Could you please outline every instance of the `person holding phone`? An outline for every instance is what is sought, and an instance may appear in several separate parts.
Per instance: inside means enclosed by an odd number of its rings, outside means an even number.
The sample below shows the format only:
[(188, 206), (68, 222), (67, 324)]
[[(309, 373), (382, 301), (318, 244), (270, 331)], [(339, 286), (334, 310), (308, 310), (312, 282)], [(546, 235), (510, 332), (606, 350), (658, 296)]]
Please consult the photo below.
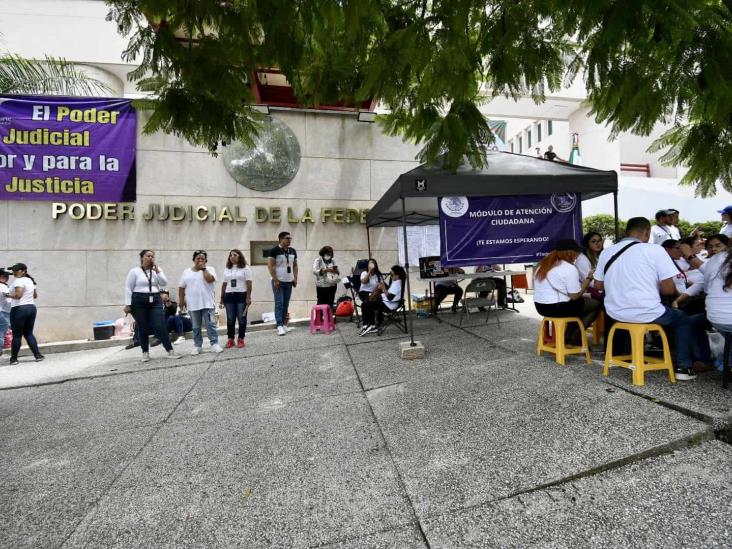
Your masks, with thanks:
[(278, 236), (278, 245), (273, 247), (268, 253), (268, 267), (272, 281), (272, 288), (274, 296), (275, 313), (278, 335), (283, 336), (288, 332), (286, 325), (291, 294), (298, 282), (298, 274), (297, 251), (291, 246), (292, 238), (289, 232), (280, 232)]
[(225, 348), (234, 348), (234, 341), (236, 322), (238, 321), (239, 325), (237, 347), (242, 349), (245, 345), (245, 339), (247, 320), (247, 313), (252, 301), (252, 272), (248, 265), (242, 252), (237, 249), (232, 249), (229, 254), (224, 272), (224, 281), (221, 288), (221, 300), (219, 306), (226, 309), (227, 321), (227, 332), (228, 340)]
[(150, 360), (148, 334), (152, 331), (167, 351), (167, 358), (177, 359), (181, 356), (174, 353), (165, 322), (165, 315), (160, 294), (161, 288), (167, 285), (167, 278), (163, 272), (155, 263), (155, 252), (148, 249), (140, 251), (140, 265), (131, 269), (128, 274), (125, 284), (125, 303), (124, 312), (127, 314), (131, 313), (136, 323), (136, 328), (142, 352), (142, 363)]
[(216, 280), (216, 273), (213, 267), (207, 267), (207, 252), (203, 250), (195, 250), (192, 256), (193, 266), (184, 271), (179, 282), (179, 306), (182, 312), (188, 311), (191, 317), (192, 322), (194, 346), (193, 355), (197, 355), (203, 352), (202, 348), (203, 342), (201, 326), (202, 322), (206, 322), (207, 335), (213, 352), (220, 353), (224, 351), (218, 343), (218, 337), (215, 318), (214, 284)]
[(340, 278), (339, 273), (339, 269), (333, 257), (333, 248), (329, 246), (323, 246), (319, 252), (319, 257), (315, 259), (313, 266), (313, 272), (315, 276), (317, 303), (319, 305), (326, 304), (332, 307), (334, 302), (338, 283)]

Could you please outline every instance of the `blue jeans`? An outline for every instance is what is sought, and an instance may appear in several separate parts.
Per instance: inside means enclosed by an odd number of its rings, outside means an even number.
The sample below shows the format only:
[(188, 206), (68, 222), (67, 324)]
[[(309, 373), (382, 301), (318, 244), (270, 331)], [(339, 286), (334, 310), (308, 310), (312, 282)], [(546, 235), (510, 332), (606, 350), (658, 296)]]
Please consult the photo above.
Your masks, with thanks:
[(672, 330), (673, 343), (672, 350), (677, 368), (684, 369), (692, 368), (694, 359), (711, 364), (711, 353), (709, 347), (708, 339), (704, 330), (704, 316), (700, 314), (690, 316), (679, 310), (665, 307), (666, 312), (652, 322)]
[[(132, 314), (136, 324), (136, 329), (142, 352), (149, 352), (149, 341), (148, 334), (153, 333), (163, 345), (167, 351), (171, 351), (172, 347), (165, 323), (165, 315), (161, 298), (159, 293), (152, 294), (136, 292), (132, 294), (131, 304)], [(151, 294), (153, 298), (152, 304), (149, 300)]]
[(276, 290), (274, 282), (272, 280), (272, 287), (274, 295), (275, 311), (275, 317), (277, 326), (284, 326), (287, 317), (290, 299), (293, 287), (292, 282), (280, 282), (280, 288)]
[(224, 302), (227, 318), (227, 333), (228, 339), (234, 339), (236, 322), (238, 321), (239, 325), (238, 336), (239, 339), (245, 339), (247, 318), (244, 313), (246, 306), (247, 292), (229, 292), (224, 294)]
[(10, 313), (8, 312), (0, 311), (0, 352), (2, 351), (2, 347), (4, 343), (4, 339), (8, 329), (10, 325)]
[(41, 356), (36, 340), (33, 334), (33, 330), (37, 312), (36, 306), (32, 304), (16, 306), (12, 308), (10, 314), (10, 322), (13, 332), (13, 337), (11, 347), (11, 361), (17, 359), (23, 337), (25, 337), (29, 347), (36, 358)]
[(166, 322), (166, 328), (168, 332), (176, 332), (178, 336), (183, 336), (187, 332), (192, 331), (192, 321), (188, 318), (177, 314), (167, 317)]
[(190, 310), (189, 311), (192, 323), (193, 339), (195, 347), (201, 348), (203, 344), (203, 340), (201, 328), (203, 320), (204, 322), (205, 320), (208, 339), (211, 345), (214, 345), (218, 343), (218, 335), (216, 330), (215, 315), (215, 309), (211, 308), (212, 309)]

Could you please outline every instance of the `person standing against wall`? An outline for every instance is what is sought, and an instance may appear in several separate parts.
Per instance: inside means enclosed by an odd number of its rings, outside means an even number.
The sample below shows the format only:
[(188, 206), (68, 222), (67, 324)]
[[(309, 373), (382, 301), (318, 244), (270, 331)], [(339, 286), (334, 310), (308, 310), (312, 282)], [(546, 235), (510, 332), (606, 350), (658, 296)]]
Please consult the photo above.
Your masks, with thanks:
[(194, 345), (193, 356), (202, 353), (203, 340), (201, 327), (202, 322), (206, 322), (207, 335), (213, 352), (220, 353), (224, 351), (218, 343), (218, 335), (216, 330), (215, 311), (215, 303), (214, 299), (216, 275), (214, 268), (207, 266), (207, 252), (203, 250), (196, 250), (192, 255), (193, 266), (184, 271), (179, 282), (179, 306), (182, 312), (189, 311), (192, 323)]
[(9, 292), (8, 281), (11, 274), (10, 272), (0, 268), (0, 356), (2, 355), (4, 342), (7, 331), (10, 326), (11, 299), (9, 296)]
[(161, 288), (167, 285), (167, 279), (164, 273), (155, 263), (155, 253), (151, 250), (141, 250), (140, 255), (140, 266), (132, 268), (129, 272), (125, 284), (125, 314), (132, 313), (136, 326), (136, 332), (142, 351), (142, 362), (150, 361), (149, 350), (149, 335), (151, 331), (163, 345), (168, 354), (168, 358), (176, 359), (181, 357), (175, 354), (165, 325), (165, 315), (160, 294)]
[(252, 272), (248, 265), (242, 252), (237, 249), (232, 249), (229, 254), (224, 272), (224, 282), (222, 283), (220, 307), (225, 307), (227, 318), (227, 332), (228, 340), (225, 348), (234, 348), (235, 327), (238, 320), (239, 325), (237, 347), (242, 349), (245, 345), (245, 339), (247, 320), (247, 312), (251, 304), (252, 296)]
[(34, 301), (37, 297), (36, 284), (34, 279), (28, 274), (26, 264), (18, 263), (9, 268), (13, 274), (14, 280), (9, 286), (9, 292), (4, 297), (11, 297), (10, 325), (13, 331), (11, 350), (10, 365), (18, 365), (18, 354), (20, 349), (22, 336), (24, 337), (37, 362), (44, 360), (44, 356), (40, 353), (36, 339), (33, 332), (37, 311)]
[(316, 292), (318, 305), (326, 304), (332, 307), (335, 300), (335, 296), (339, 279), (339, 269), (334, 260), (332, 247), (328, 246), (323, 246), (319, 252), (319, 257), (314, 260), (313, 271), (316, 281)]
[(297, 251), (290, 246), (292, 238), (289, 232), (280, 232), (278, 236), (278, 245), (270, 250), (268, 258), (268, 267), (272, 280), (272, 286), (274, 297), (275, 313), (278, 335), (285, 336), (288, 330), (286, 326), (290, 299), (293, 288), (297, 287), (298, 274)]

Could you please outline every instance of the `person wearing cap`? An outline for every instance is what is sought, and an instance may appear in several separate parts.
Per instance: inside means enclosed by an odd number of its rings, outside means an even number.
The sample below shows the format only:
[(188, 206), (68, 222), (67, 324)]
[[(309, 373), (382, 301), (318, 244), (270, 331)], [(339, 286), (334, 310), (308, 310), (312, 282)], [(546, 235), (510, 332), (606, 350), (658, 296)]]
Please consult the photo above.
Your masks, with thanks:
[(677, 240), (681, 240), (681, 235), (680, 230), (678, 226), (680, 213), (679, 210), (672, 208), (668, 208), (667, 211), (671, 213), (671, 216), (669, 228), (671, 232), (671, 238)]
[(732, 205), (728, 205), (722, 210), (717, 211), (721, 214), (721, 220), (723, 221), (723, 225), (720, 231), (720, 233), (728, 237), (728, 238), (732, 238)]
[[(676, 379), (683, 381), (696, 379), (696, 375), (693, 369), (694, 357), (701, 361), (706, 360), (704, 343), (708, 349), (708, 341), (704, 328), (703, 315), (689, 315), (664, 305), (660, 296), (676, 296), (677, 292), (674, 279), (680, 273), (670, 256), (662, 247), (648, 242), (651, 235), (651, 224), (646, 218), (639, 217), (628, 220), (626, 228), (626, 238), (602, 251), (594, 276), (596, 289), (605, 290), (606, 334), (615, 322), (639, 323), (656, 323), (667, 329), (672, 337)], [(614, 344), (614, 352), (620, 351)]]
[(5, 296), (11, 297), (10, 325), (13, 331), (13, 337), (11, 347), (10, 365), (18, 365), (18, 356), (23, 336), (34, 356), (36, 361), (41, 361), (45, 358), (40, 352), (33, 332), (37, 311), (34, 301), (37, 297), (36, 285), (35, 280), (29, 275), (26, 264), (17, 263), (8, 269), (13, 273), (14, 280), (9, 286), (9, 291)]
[(666, 240), (672, 238), (671, 222), (673, 214), (672, 210), (660, 210), (655, 214), (656, 224), (652, 227), (650, 236), (648, 242), (651, 243), (660, 245)]
[[(569, 239), (563, 239), (557, 241), (553, 250), (539, 262), (534, 275), (534, 301), (537, 312), (543, 316), (564, 318), (569, 317), (579, 317), (585, 327), (589, 327), (594, 321), (600, 311), (600, 301), (583, 296), (593, 280), (593, 270), (589, 271), (586, 277), (580, 281), (579, 271), (574, 263), (581, 252), (580, 246), (576, 241)], [(567, 335), (568, 340), (572, 343), (581, 343), (581, 335), (576, 326), (570, 326)]]
[(139, 253), (140, 265), (131, 269), (128, 273), (125, 283), (125, 305), (124, 312), (133, 316), (136, 326), (136, 334), (142, 350), (142, 362), (150, 361), (149, 350), (149, 335), (151, 331), (163, 345), (167, 353), (167, 358), (174, 359), (182, 358), (175, 354), (165, 324), (165, 316), (162, 299), (160, 294), (161, 288), (167, 285), (167, 278), (162, 270), (155, 262), (155, 255), (154, 251), (146, 249)]
[(194, 347), (192, 354), (197, 355), (203, 352), (202, 322), (206, 322), (207, 336), (211, 346), (211, 351), (218, 353), (223, 352), (223, 348), (218, 344), (218, 336), (215, 317), (215, 289), (216, 273), (214, 268), (207, 266), (207, 252), (203, 250), (197, 250), (192, 254), (193, 266), (184, 271), (179, 282), (179, 305), (181, 313), (188, 311), (191, 317), (193, 333)]
[(11, 299), (9, 296), (8, 280), (11, 273), (0, 267), (0, 356), (2, 355), (4, 342), (10, 323)]

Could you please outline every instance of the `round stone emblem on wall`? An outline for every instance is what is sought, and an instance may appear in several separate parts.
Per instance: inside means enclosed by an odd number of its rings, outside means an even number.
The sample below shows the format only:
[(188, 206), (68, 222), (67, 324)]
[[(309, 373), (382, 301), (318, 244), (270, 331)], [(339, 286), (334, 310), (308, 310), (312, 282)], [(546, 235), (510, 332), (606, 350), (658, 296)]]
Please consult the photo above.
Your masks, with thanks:
[(238, 183), (250, 189), (258, 191), (271, 191), (279, 189), (289, 183), (295, 176), (299, 169), (301, 154), (298, 141), (292, 130), (283, 122), (271, 117), (267, 117), (254, 141), (254, 146), (250, 147), (239, 141), (227, 145), (223, 151), (223, 158), (227, 171)]

